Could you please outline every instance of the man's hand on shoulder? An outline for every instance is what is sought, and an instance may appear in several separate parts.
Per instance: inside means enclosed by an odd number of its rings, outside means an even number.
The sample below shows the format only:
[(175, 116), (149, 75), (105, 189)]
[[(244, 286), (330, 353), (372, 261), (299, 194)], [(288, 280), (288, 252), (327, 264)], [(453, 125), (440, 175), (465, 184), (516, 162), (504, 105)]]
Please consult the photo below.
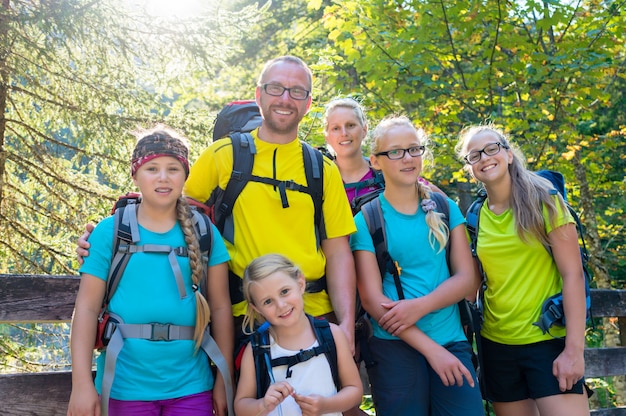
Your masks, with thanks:
[(77, 260), (81, 266), (84, 262), (83, 258), (88, 256), (89, 254), (90, 243), (88, 241), (89, 236), (94, 229), (95, 225), (88, 222), (85, 227), (85, 233), (78, 238), (76, 251), (77, 255)]

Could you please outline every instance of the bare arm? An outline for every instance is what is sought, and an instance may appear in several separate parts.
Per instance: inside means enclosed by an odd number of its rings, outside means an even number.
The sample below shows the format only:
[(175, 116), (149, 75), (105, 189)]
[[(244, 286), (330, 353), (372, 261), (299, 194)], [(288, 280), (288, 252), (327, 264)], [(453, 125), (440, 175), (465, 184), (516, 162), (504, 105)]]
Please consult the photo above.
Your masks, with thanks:
[[(435, 342), (413, 324), (397, 335), (401, 339), (424, 356), (435, 371), (440, 377), (445, 385), (462, 385), (464, 376), (471, 386), (475, 385), (468, 369), (454, 356), (441, 346)], [(393, 302), (382, 293), (382, 281), (374, 253), (360, 250), (354, 252), (359, 294), (364, 308), (377, 322), (388, 311), (382, 304)]]
[(87, 274), (83, 274), (79, 286), (71, 328), (70, 346), (72, 361), (72, 388), (68, 410), (68, 416), (100, 415), (100, 402), (92, 378), (92, 357), (96, 335), (97, 318), (101, 307), (105, 291), (105, 282), (97, 277)]
[(248, 344), (244, 353), (242, 360), (239, 380), (236, 392), (235, 401), (235, 411), (237, 416), (264, 416), (276, 408), (287, 397), (294, 394), (294, 389), (286, 382), (281, 382), (270, 385), (264, 397), (256, 399), (256, 383), (255, 366), (252, 351), (252, 346)]
[[(234, 337), (234, 327), (228, 285), (228, 272), (227, 263), (223, 263), (209, 267), (207, 282), (208, 302), (211, 314), (211, 333), (224, 357), (226, 360), (232, 378), (234, 368), (233, 361)], [(220, 372), (218, 370), (213, 394), (215, 414), (218, 416), (225, 416), (227, 413), (225, 382)]]
[(339, 325), (345, 334), (352, 351), (354, 351), (354, 333), (355, 311), (356, 289), (356, 279), (354, 261), (350, 248), (348, 236), (327, 239), (322, 241), (322, 249), (326, 257), (326, 274), (328, 289), (328, 293)]
[(414, 324), (425, 315), (431, 312), (456, 303), (469, 296), (479, 283), (478, 277), (475, 273), (473, 261), (463, 225), (459, 225), (452, 230), (450, 237), (450, 248), (451, 276), (443, 282), (433, 291), (427, 295), (418, 298), (382, 304), (389, 310), (379, 319), (379, 324), (387, 331), (393, 335), (397, 335)]
[(586, 315), (585, 286), (584, 277), (580, 257), (577, 232), (574, 224), (570, 223), (555, 229), (548, 235), (552, 249), (554, 259), (563, 280), (563, 304), (566, 321), (566, 329), (567, 333), (565, 348), (553, 364), (553, 374), (558, 378), (560, 390), (564, 391), (571, 388), (584, 374), (584, 354)]

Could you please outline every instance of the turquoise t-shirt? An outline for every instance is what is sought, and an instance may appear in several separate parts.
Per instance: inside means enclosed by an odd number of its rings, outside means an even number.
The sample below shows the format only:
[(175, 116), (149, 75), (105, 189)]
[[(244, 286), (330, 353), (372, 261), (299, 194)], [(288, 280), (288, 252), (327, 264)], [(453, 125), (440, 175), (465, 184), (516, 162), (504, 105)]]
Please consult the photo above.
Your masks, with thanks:
[[(201, 350), (194, 354), (195, 344), (193, 340), (153, 341), (138, 339), (126, 339), (118, 359), (110, 398), (121, 400), (135, 400), (148, 401), (181, 397), (211, 390), (214, 382), (206, 354)], [(194, 327), (196, 314), (196, 301), (192, 289), (191, 271), (187, 257), (177, 257), (184, 279), (187, 296), (181, 299), (171, 267), (165, 253), (137, 253), (132, 255), (110, 303), (110, 311), (121, 317), (125, 323), (167, 323)], [(99, 223), (89, 238), (91, 245), (90, 254), (79, 271), (106, 280), (111, 262), (114, 221), (113, 217), (108, 217)], [(140, 240), (137, 245), (152, 244), (169, 245), (173, 247), (186, 246), (182, 229), (178, 224), (165, 233), (154, 233), (140, 226)], [(210, 266), (227, 262), (229, 257), (219, 232), (213, 227), (213, 246), (209, 262)], [(96, 389), (101, 394), (102, 375), (104, 371), (105, 351), (97, 359)]]
[[(450, 276), (446, 261), (445, 249), (439, 252), (439, 245), (436, 241), (432, 248), (428, 240), (429, 229), (425, 219), (425, 214), (420, 207), (414, 215), (403, 214), (395, 210), (381, 193), (380, 198), (384, 220), (389, 253), (401, 268), (401, 280), (405, 298), (412, 299), (429, 294)], [(432, 339), (440, 345), (466, 340), (461, 325), (458, 306), (454, 304), (432, 312), (426, 315), (415, 324)], [(375, 253), (375, 249), (362, 213), (358, 213), (355, 217), (357, 232), (350, 237), (351, 251), (363, 250)], [(398, 300), (398, 294), (391, 274), (387, 272), (383, 279), (383, 294), (393, 300)], [(447, 198), (450, 208), (450, 228), (452, 229), (465, 223), (464, 218), (456, 204)], [(373, 335), (383, 339), (398, 339), (384, 330), (372, 319)]]

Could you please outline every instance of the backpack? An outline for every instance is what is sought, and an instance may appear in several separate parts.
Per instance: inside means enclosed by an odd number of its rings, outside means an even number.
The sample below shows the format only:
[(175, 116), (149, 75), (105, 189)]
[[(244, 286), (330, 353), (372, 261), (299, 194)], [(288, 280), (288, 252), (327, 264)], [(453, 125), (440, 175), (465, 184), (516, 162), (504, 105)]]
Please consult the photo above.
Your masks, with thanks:
[(295, 355), (272, 359), (270, 351), (269, 328), (269, 322), (265, 322), (252, 334), (250, 342), (252, 349), (256, 374), (257, 398), (262, 398), (269, 387), (275, 380), (273, 375), (272, 368), (278, 366), (287, 365), (287, 379), (291, 374), (291, 368), (299, 363), (307, 361), (312, 358), (321, 354), (325, 354), (328, 361), (337, 391), (341, 389), (339, 377), (336, 347), (329, 323), (324, 319), (317, 318), (307, 315), (314, 332), (319, 345), (310, 349), (301, 351)]
[[(356, 192), (364, 188), (375, 187), (375, 189), (365, 194), (355, 196), (351, 202), (351, 207), (353, 215), (360, 211), (363, 205), (372, 200), (378, 197), (378, 195), (384, 191), (385, 187), (385, 180), (382, 171), (370, 168), (374, 176), (364, 181), (344, 184), (345, 190), (356, 188)], [(365, 158), (366, 159), (370, 163), (369, 159)]]
[[(375, 252), (379, 270), (383, 279), (386, 271), (392, 275), (399, 299), (404, 299), (404, 295), (397, 263), (393, 259), (387, 249), (387, 240), (380, 199), (375, 198), (363, 205), (361, 209), (375, 248)], [(471, 303), (464, 299), (458, 302), (461, 321), (467, 340), (472, 344), (478, 332), (478, 323), (475, 309)], [(436, 203), (436, 211), (443, 214), (442, 220), (449, 230), (449, 215), (450, 211), (447, 199), (442, 195), (436, 192), (431, 192), (430, 198)], [(446, 263), (450, 271), (450, 239), (449, 237), (445, 248), (446, 254)], [(472, 359), (475, 368), (479, 368), (478, 357), (473, 352)], [(357, 319), (364, 315), (365, 311), (357, 311)]]
[[(307, 185), (298, 184), (290, 180), (280, 181), (273, 178), (261, 177), (252, 174), (254, 159), (256, 152), (254, 141), (250, 132), (259, 126), (262, 120), (259, 109), (255, 101), (234, 101), (225, 106), (218, 114), (215, 121), (213, 136), (213, 140), (219, 140), (227, 136), (231, 138), (233, 153), (233, 167), (231, 176), (225, 190), (217, 188), (213, 191), (206, 203), (210, 210), (213, 221), (225, 240), (234, 244), (234, 223), (232, 212), (236, 200), (249, 181), (260, 182), (277, 188), (280, 192), (283, 209), (289, 207), (286, 190), (298, 191), (310, 195), (314, 206), (314, 220), (317, 244), (319, 248), (326, 235), (322, 211), (323, 195), (323, 154), (302, 140), (302, 147), (305, 173)], [(229, 274), (229, 284), (232, 304), (236, 304), (244, 300), (241, 285), (241, 277)], [(325, 289), (325, 281), (321, 281), (313, 288), (306, 287), (308, 291), (320, 291)]]
[[(124, 344), (124, 338), (137, 338), (158, 341), (193, 339), (194, 327), (158, 323), (136, 324), (125, 324), (120, 317), (108, 312), (108, 307), (132, 254), (140, 252), (162, 253), (167, 255), (174, 274), (181, 298), (187, 295), (180, 268), (176, 260), (177, 256), (188, 256), (187, 247), (175, 247), (153, 244), (140, 246), (136, 244), (140, 239), (137, 217), (137, 208), (141, 201), (141, 195), (137, 193), (128, 193), (118, 199), (112, 210), (114, 221), (112, 261), (106, 283), (105, 293), (98, 319), (98, 328), (95, 349), (102, 350), (106, 348), (107, 354), (102, 385), (102, 396), (103, 416), (108, 410), (108, 400), (115, 373), (116, 360)], [(227, 401), (230, 413), (232, 412), (233, 392), (230, 386), (230, 373), (226, 362), (207, 326), (204, 333), (201, 347), (223, 375), (227, 388)], [(192, 220), (204, 262), (207, 263), (213, 244), (213, 236), (210, 219), (191, 203)], [(200, 290), (207, 289), (201, 286)]]
[[(536, 174), (550, 181), (554, 188), (549, 192), (553, 195), (560, 194), (563, 199), (568, 210), (575, 222), (580, 243), (580, 253), (583, 271), (585, 278), (585, 288), (587, 319), (591, 319), (591, 307), (590, 284), (592, 277), (587, 265), (588, 261), (588, 253), (584, 237), (584, 232), (581, 220), (575, 211), (568, 203), (564, 177), (560, 172), (548, 170), (539, 170)], [(486, 281), (486, 277), (477, 253), (477, 247), (480, 213), (482, 206), (487, 197), (485, 189), (481, 189), (476, 200), (469, 207), (466, 215), (467, 227), (470, 238), (470, 245), (473, 257), (477, 260), (483, 283), (479, 296), (480, 301), (479, 305), (482, 305), (482, 297)], [(543, 334), (549, 333), (552, 326), (565, 327), (565, 320), (562, 291), (544, 300), (539, 318), (533, 324), (541, 329)], [(551, 247), (546, 247), (547, 251), (552, 255)]]
[[(376, 188), (367, 193), (354, 197), (351, 203), (351, 207), (353, 215), (359, 212), (364, 204), (377, 197), (380, 193), (384, 191), (385, 185), (384, 177), (382, 171), (371, 168), (371, 164), (370, 159), (364, 156), (363, 159), (367, 162), (370, 167), (370, 169), (373, 173), (373, 177), (366, 180), (348, 183), (344, 184), (344, 190), (356, 189), (356, 193), (363, 188), (375, 187)], [(335, 161), (336, 157), (324, 146), (320, 146), (316, 148), (325, 156), (331, 160)]]

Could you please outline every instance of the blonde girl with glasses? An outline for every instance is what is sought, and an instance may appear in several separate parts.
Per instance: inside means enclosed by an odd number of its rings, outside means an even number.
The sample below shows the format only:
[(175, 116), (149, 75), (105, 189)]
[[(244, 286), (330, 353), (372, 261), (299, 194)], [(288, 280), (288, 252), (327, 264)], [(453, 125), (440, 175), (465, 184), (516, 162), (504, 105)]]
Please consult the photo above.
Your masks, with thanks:
[[(332, 150), (332, 156), (339, 169), (349, 201), (351, 202), (357, 197), (375, 191), (384, 187), (384, 180), (372, 167), (369, 161), (363, 154), (363, 146), (367, 137), (369, 126), (363, 105), (352, 97), (338, 97), (333, 99), (326, 105), (323, 119), (324, 133), (326, 143)], [(432, 189), (443, 194), (439, 188), (420, 177), (420, 181), (426, 185), (430, 185)]]
[[(371, 317), (373, 332), (369, 345), (375, 364), (367, 369), (378, 416), (433, 415), (483, 416), (481, 396), (471, 359), (471, 348), (462, 329), (457, 302), (466, 297), (477, 284), (465, 231), (463, 214), (452, 200), (446, 199), (450, 209), (448, 230), (431, 197), (432, 189), (419, 181), (426, 148), (426, 136), (423, 130), (415, 128), (409, 119), (403, 116), (386, 118), (374, 129), (371, 162), (373, 168), (382, 170), (386, 181), (385, 191), (379, 196), (382, 210), (389, 254), (397, 264), (404, 296), (401, 300), (391, 274), (380, 275), (372, 239), (362, 213), (356, 215), (357, 232), (351, 236), (351, 245), (355, 258), (359, 294), (364, 307)], [(451, 271), (446, 264), (446, 244), (450, 238)]]
[[(480, 225), (477, 252), (486, 276), (486, 289), (484, 293), (484, 321), (481, 333), (486, 393), (498, 416), (581, 416), (589, 414), (587, 399), (583, 389), (585, 328), (586, 312), (584, 279), (575, 225), (560, 195), (552, 192), (553, 186), (546, 180), (526, 169), (523, 155), (509, 140), (502, 130), (492, 125), (470, 126), (461, 133), (457, 149), (459, 157), (465, 160), (468, 172), (485, 187), (487, 198), (479, 214)], [(566, 327), (553, 329), (547, 334), (532, 324), (538, 319), (544, 300), (562, 290)]]

